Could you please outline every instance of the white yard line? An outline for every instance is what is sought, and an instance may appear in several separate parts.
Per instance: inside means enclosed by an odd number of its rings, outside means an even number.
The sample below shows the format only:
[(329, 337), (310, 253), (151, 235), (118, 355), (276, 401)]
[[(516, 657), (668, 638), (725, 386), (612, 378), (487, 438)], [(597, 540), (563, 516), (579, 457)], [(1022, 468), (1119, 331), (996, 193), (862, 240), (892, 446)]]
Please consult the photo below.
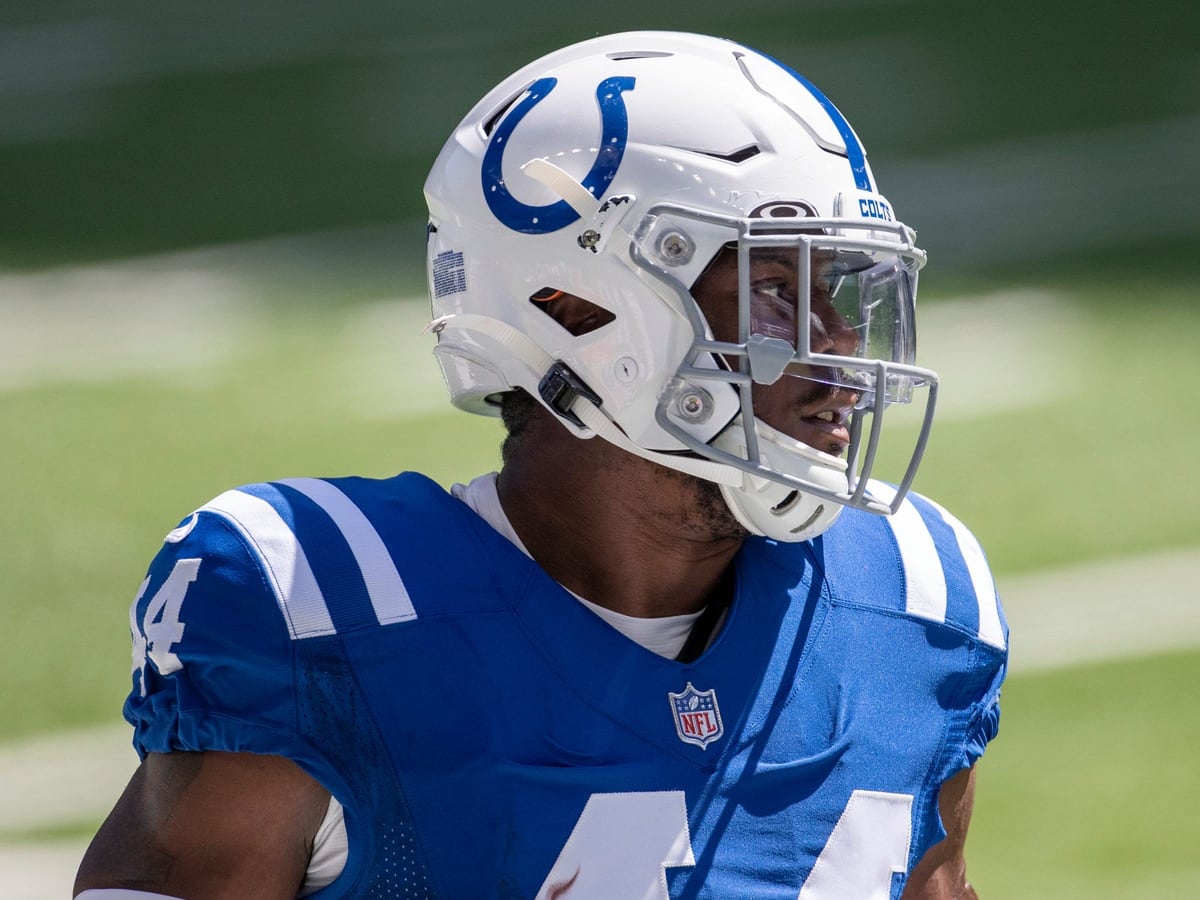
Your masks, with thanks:
[(130, 730), (122, 724), (45, 735), (31, 740), (0, 747), (0, 883), (0, 896), (29, 900), (63, 900), (70, 897), (74, 875), (88, 842), (78, 838), (36, 842), (28, 840), (4, 841), (3, 834), (89, 822), (99, 825), (137, 766), (137, 757), (130, 744)]
[[(1018, 676), (1054, 668), (1200, 646), (1200, 604), (1195, 603), (1196, 585), (1200, 583), (1200, 548), (1192, 548), (999, 579), (1013, 635), (1012, 669)], [(100, 823), (137, 764), (125, 726), (112, 726), (50, 735), (0, 748), (0, 895), (32, 900), (69, 897), (71, 881), (87, 841), (3, 842), (2, 834), (90, 822)]]
[(181, 269), (163, 272), (135, 263), (117, 263), (18, 275), (0, 275), (0, 394), (51, 384), (91, 384), (144, 376), (192, 381), (214, 378), (237, 354), (251, 334), (255, 319), (246, 289), (236, 280), (213, 270)]
[[(1090, 312), (1061, 293), (1031, 288), (1015, 288), (918, 305), (918, 362), (939, 374), (939, 390), (936, 418), (938, 422), (976, 418), (1002, 412), (1062, 403), (1065, 397), (1082, 386), (1081, 377), (1097, 364), (1088, 349)], [(1046, 384), (1054, 384), (1054, 391), (1047, 391)]]
[(1081, 565), (1000, 579), (999, 588), (1012, 631), (1011, 654), (1012, 670), (1020, 674), (1048, 669), (1200, 646), (1200, 605), (1197, 601), (1200, 582), (1200, 547), (1162, 551), (1144, 556)]
[(120, 721), (102, 727), (59, 732), (0, 747), (0, 834), (68, 825), (92, 818), (102, 818), (125, 785), (138, 763), (137, 755), (131, 747), (131, 729)]
[[(258, 347), (271, 345), (274, 317), (284, 313), (277, 307), (267, 308), (257, 299), (262, 289), (259, 276), (222, 270), (219, 259), (198, 256), (115, 263), (30, 274), (0, 274), (0, 394), (53, 385), (85, 386), (140, 379), (190, 390), (231, 377)], [(450, 409), (441, 377), (431, 353), (435, 338), (422, 332), (430, 317), (427, 299), (393, 297), (371, 303), (347, 304), (342, 328), (322, 335), (337, 367), (330, 375), (341, 383), (350, 409), (367, 418), (396, 418)]]

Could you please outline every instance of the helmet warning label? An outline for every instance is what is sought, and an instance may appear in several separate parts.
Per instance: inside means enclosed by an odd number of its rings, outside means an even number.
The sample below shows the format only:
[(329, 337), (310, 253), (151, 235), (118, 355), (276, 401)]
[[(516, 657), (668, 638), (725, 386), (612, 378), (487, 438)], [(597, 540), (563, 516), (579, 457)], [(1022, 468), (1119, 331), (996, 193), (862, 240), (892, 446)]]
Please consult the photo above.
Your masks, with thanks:
[(444, 251), (437, 254), (431, 262), (431, 279), (435, 298), (439, 298), (449, 294), (460, 293), (466, 291), (466, 276), (463, 252), (457, 251)]

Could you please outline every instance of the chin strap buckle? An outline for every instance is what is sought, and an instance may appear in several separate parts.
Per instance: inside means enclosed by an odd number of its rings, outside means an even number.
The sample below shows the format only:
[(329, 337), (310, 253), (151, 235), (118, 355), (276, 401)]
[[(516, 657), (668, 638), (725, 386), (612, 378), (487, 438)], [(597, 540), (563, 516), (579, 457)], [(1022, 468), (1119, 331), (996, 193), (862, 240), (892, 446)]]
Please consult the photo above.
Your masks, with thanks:
[(580, 428), (586, 427), (576, 413), (571, 409), (577, 397), (583, 397), (597, 407), (601, 405), (601, 398), (591, 389), (563, 361), (556, 361), (547, 371), (540, 381), (538, 389), (541, 399), (558, 414)]

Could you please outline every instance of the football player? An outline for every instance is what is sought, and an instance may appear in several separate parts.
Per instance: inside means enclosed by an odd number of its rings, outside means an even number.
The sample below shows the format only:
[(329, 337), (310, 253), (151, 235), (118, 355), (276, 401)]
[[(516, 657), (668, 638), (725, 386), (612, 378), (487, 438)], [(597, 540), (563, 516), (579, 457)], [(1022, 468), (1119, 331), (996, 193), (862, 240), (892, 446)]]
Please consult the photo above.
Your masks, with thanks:
[(233, 897), (768, 898), (811, 900), (973, 897), (963, 862), (976, 762), (997, 730), (1008, 634), (984, 556), (972, 534), (943, 508), (909, 490), (929, 433), (938, 379), (914, 363), (916, 276), (926, 257), (876, 185), (859, 139), (834, 104), (790, 67), (735, 42), (680, 33), (628, 33), (598, 38), (554, 52), (515, 73), (483, 98), (450, 137), (428, 177), (428, 269), (437, 357), (454, 406), (505, 420), (502, 470), (446, 491), (422, 476), (284, 480), (232, 489), (200, 507), (168, 534), (130, 610), (134, 678), (125, 710), (142, 763), (82, 861), (75, 891), (88, 900)]

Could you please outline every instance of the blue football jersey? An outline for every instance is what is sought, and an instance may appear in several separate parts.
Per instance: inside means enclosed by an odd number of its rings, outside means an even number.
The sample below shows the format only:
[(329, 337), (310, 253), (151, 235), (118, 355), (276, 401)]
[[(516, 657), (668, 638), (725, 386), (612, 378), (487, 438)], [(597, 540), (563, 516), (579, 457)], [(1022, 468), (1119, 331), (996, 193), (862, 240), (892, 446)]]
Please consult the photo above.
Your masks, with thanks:
[(898, 897), (911, 867), (942, 835), (936, 804), (940, 783), (976, 761), (997, 730), (1008, 633), (983, 555), (971, 534), (942, 508), (914, 495), (889, 519), (847, 510), (823, 537), (798, 545), (749, 538), (736, 559), (736, 593), (722, 630), (704, 654), (690, 664), (660, 657), (626, 638), (588, 610), (464, 504), (423, 476), (408, 473), (391, 479), (298, 479), (243, 487), (214, 498), (168, 535), (131, 610), (134, 656), (133, 687), (125, 707), (139, 753), (185, 750), (244, 751), (289, 756), (329, 789), (343, 805), (350, 852), (342, 874), (315, 897), (570, 898), (769, 898), (811, 900)]

